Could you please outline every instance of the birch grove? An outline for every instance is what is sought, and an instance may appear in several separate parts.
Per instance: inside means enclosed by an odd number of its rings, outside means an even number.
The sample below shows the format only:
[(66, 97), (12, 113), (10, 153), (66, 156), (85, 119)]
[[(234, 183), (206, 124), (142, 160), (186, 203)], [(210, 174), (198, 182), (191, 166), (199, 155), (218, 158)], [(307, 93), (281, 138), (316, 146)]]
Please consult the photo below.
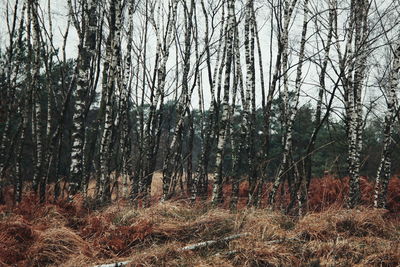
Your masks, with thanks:
[(67, 1), (60, 6), (48, 0), (12, 0), (0, 5), (5, 24), (0, 30), (3, 36), (0, 42), (0, 200), (3, 204), (9, 194), (16, 204), (31, 192), (41, 201), (73, 201), (81, 195), (101, 206), (124, 198), (136, 206), (149, 206), (155, 202), (182, 198), (193, 204), (210, 202), (215, 206), (227, 204), (233, 211), (244, 205), (280, 210), (302, 216), (306, 211), (312, 180), (328, 175), (347, 182), (350, 191), (346, 193), (346, 206), (351, 209), (366, 203), (361, 186), (363, 178), (374, 181), (373, 206), (385, 209), (391, 179), (399, 173), (397, 148), (399, 140), (399, 103), (398, 99), (400, 58), (400, 6), (397, 1), (351, 0), (272, 0), (267, 2), (226, 0), (220, 1), (97, 0)]

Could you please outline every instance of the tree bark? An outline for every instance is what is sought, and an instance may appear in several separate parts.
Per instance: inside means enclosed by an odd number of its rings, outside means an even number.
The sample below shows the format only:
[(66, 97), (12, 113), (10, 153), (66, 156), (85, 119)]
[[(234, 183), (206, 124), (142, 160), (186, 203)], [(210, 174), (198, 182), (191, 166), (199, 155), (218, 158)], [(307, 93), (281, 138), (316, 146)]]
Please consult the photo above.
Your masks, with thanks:
[(222, 115), (220, 125), (217, 147), (216, 159), (215, 164), (214, 181), (212, 195), (212, 202), (214, 206), (215, 206), (221, 203), (223, 199), (222, 191), (223, 181), (222, 173), (223, 157), (224, 149), (226, 141), (226, 137), (228, 125), (228, 118), (230, 117), (229, 96), (230, 91), (231, 75), (233, 56), (233, 39), (236, 25), (234, 15), (235, 9), (234, 0), (227, 0), (227, 12), (228, 10), (226, 29), (226, 59), (225, 70), (224, 93), (222, 105)]
[(91, 89), (89, 88), (90, 82), (90, 67), (93, 56), (93, 52), (96, 46), (96, 33), (95, 28), (97, 24), (96, 17), (97, 0), (88, 0), (83, 1), (82, 6), (83, 11), (81, 27), (75, 17), (74, 11), (70, 0), (68, 0), (70, 11), (70, 15), (78, 32), (79, 38), (77, 65), (77, 76), (76, 89), (73, 93), (73, 97), (75, 101), (73, 117), (72, 142), (71, 158), (69, 184), (68, 192), (70, 200), (78, 192), (82, 185), (83, 180), (83, 169), (85, 126), (85, 122), (86, 99)]
[(396, 110), (395, 106), (397, 99), (396, 91), (399, 85), (400, 59), (400, 45), (394, 50), (393, 61), (389, 76), (389, 85), (386, 85), (386, 93), (387, 109), (385, 113), (384, 128), (384, 136), (383, 149), (377, 173), (374, 194), (374, 208), (386, 208), (387, 188), (391, 175), (393, 143), (392, 141), (393, 125), (396, 118)]

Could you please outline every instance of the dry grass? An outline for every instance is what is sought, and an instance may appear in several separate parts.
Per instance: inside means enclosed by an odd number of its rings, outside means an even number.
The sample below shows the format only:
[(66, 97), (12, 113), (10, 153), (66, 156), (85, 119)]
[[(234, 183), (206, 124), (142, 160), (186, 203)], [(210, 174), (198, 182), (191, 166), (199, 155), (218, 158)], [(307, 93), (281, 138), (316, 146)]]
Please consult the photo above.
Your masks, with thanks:
[[(312, 188), (314, 196), (310, 199), (310, 213), (301, 219), (266, 209), (243, 208), (236, 212), (231, 212), (225, 208), (211, 208), (208, 203), (199, 203), (192, 207), (182, 200), (155, 204), (149, 208), (134, 209), (129, 202), (121, 201), (100, 210), (88, 210), (82, 197), (77, 197), (74, 203), (37, 204), (37, 199), (31, 195), (25, 196), (24, 201), (16, 207), (0, 206), (0, 266), (92, 266), (97, 264), (131, 260), (130, 266), (400, 266), (400, 231), (399, 208), (400, 183), (398, 178), (393, 179), (389, 187), (389, 211), (368, 208), (368, 192), (371, 188), (367, 181), (363, 181), (363, 206), (358, 209), (348, 210), (341, 208), (343, 197), (346, 193), (345, 183), (333, 178), (313, 182)], [(182, 247), (204, 241), (221, 239), (239, 233), (248, 233), (248, 235), (228, 242), (220, 242), (216, 245), (189, 251), (179, 251)], [(241, 194), (245, 195), (246, 183), (241, 188)], [(326, 201), (318, 204), (317, 199)]]
[[(234, 213), (224, 209), (213, 209), (206, 207), (190, 207), (182, 202), (168, 202), (158, 204), (149, 208), (135, 210), (126, 204), (113, 205), (101, 211), (86, 212), (81, 218), (81, 207), (72, 208), (67, 205), (44, 205), (36, 209), (38, 217), (31, 221), (27, 221), (31, 215), (21, 208), (8, 213), (3, 213), (0, 225), (0, 266), (89, 266), (102, 263), (132, 260), (131, 266), (347, 266), (351, 265), (366, 266), (400, 266), (400, 220), (388, 219), (388, 211), (363, 208), (358, 210), (330, 209), (317, 213), (312, 213), (300, 219), (284, 215), (278, 212), (258, 209), (243, 209)], [(248, 233), (249, 235), (232, 241), (191, 251), (180, 251), (179, 248), (202, 241), (215, 240), (238, 233)], [(46, 221), (51, 222), (46, 226), (42, 225)]]
[(50, 228), (40, 233), (36, 241), (29, 249), (27, 253), (29, 263), (35, 266), (43, 266), (54, 265), (59, 266), (70, 259), (83, 255), (89, 257), (93, 255), (90, 249), (89, 243), (84, 240), (76, 233), (70, 229), (65, 227), (61, 227), (59, 228)]

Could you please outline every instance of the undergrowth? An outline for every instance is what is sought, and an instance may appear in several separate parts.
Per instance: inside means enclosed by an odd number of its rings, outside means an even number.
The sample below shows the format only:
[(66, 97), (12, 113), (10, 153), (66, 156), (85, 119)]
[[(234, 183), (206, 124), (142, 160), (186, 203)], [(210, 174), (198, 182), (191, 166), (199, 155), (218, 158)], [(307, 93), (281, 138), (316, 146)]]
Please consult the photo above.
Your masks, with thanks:
[[(0, 206), (0, 266), (93, 266), (97, 264), (130, 260), (129, 266), (400, 266), (400, 222), (399, 217), (400, 197), (400, 180), (396, 178), (392, 179), (389, 189), (389, 201), (388, 210), (370, 208), (372, 187), (364, 178), (362, 183), (363, 197), (363, 205), (357, 209), (349, 210), (342, 208), (344, 197), (347, 193), (346, 181), (332, 178), (326, 178), (313, 181), (310, 188), (309, 213), (301, 218), (270, 210), (264, 207), (259, 209), (244, 208), (246, 184), (241, 185), (241, 209), (235, 212), (230, 211), (226, 208), (228, 200), (218, 208), (212, 208), (206, 203), (197, 203), (191, 206), (183, 200), (155, 204), (148, 208), (133, 208), (129, 202), (121, 200), (109, 206), (98, 209), (89, 208), (83, 198), (78, 196), (72, 203), (64, 202), (38, 204), (35, 196), (31, 194), (25, 195), (23, 201), (17, 206), (8, 205)], [(247, 234), (229, 242), (220, 242), (216, 245), (185, 251), (180, 250), (185, 246), (211, 240), (217, 240), (237, 234)], [(283, 203), (289, 201), (284, 194), (279, 201)], [(229, 188), (225, 191), (229, 196)]]

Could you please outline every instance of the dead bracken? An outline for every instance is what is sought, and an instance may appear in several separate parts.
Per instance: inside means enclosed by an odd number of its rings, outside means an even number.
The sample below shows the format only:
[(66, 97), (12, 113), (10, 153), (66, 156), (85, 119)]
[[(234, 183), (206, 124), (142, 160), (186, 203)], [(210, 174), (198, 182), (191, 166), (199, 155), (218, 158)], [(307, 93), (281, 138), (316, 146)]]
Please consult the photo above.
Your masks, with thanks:
[[(1, 206), (0, 225), (0, 266), (92, 266), (108, 263), (124, 262), (129, 266), (341, 266), (398, 266), (400, 262), (400, 225), (398, 203), (394, 201), (399, 178), (393, 178), (389, 190), (389, 210), (369, 208), (367, 202), (356, 210), (349, 210), (341, 207), (344, 201), (338, 196), (334, 202), (327, 201), (324, 206), (319, 205), (310, 206), (310, 213), (301, 218), (262, 208), (258, 209), (241, 207), (238, 211), (233, 212), (222, 205), (218, 208), (212, 208), (208, 202), (191, 206), (184, 199), (155, 204), (148, 208), (133, 208), (129, 202), (122, 200), (102, 209), (89, 209), (80, 197), (74, 203), (60, 202), (53, 204), (38, 204), (33, 196), (27, 196), (17, 207)], [(331, 178), (314, 179), (311, 187), (314, 191), (310, 200), (311, 205), (323, 194), (332, 198), (346, 188), (337, 189), (332, 183), (341, 183)], [(362, 186), (363, 192), (366, 196), (369, 186)], [(331, 191), (322, 192), (321, 187)]]

